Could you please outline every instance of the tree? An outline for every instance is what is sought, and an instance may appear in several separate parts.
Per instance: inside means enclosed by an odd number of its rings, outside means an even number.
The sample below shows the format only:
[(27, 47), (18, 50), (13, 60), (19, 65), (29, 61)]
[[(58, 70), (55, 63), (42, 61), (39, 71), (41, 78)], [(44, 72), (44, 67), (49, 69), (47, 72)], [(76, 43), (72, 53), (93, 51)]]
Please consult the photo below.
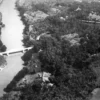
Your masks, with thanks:
[(28, 64), (28, 60), (29, 62), (32, 56), (33, 50), (34, 49), (32, 49), (28, 51), (21, 57), (22, 59), (25, 63), (23, 64), (27, 65)]
[(0, 56), (0, 66), (5, 66), (7, 63), (4, 57), (5, 56)]
[(3, 52), (7, 50), (5, 49), (7, 49), (5, 45), (4, 46), (1, 40), (0, 43), (0, 52)]
[(7, 51), (5, 50), (7, 49), (5, 45), (3, 45), (0, 49), (1, 52)]

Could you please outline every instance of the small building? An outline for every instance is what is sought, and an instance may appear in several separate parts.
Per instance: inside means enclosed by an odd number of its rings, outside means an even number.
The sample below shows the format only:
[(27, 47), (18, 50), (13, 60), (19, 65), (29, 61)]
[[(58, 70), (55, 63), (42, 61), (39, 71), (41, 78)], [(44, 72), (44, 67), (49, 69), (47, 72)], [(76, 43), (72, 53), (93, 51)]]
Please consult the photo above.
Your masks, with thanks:
[(43, 82), (49, 81), (49, 78), (51, 75), (52, 74), (45, 72), (42, 73), (42, 78)]
[(66, 19), (64, 17), (60, 17), (61, 20), (65, 21)]
[(74, 11), (81, 11), (81, 8), (79, 7)]

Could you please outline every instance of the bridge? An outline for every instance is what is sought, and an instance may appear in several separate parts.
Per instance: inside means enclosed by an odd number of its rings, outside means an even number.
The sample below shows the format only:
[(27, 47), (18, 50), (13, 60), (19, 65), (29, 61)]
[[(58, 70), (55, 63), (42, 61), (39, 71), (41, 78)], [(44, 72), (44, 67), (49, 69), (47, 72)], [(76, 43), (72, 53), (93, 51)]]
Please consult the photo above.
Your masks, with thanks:
[(33, 48), (34, 47), (30, 47), (26, 48), (22, 48), (9, 50), (10, 51), (1, 52), (0, 55), (5, 56), (10, 56), (8, 55), (18, 53), (22, 52), (23, 53)]
[(94, 24), (92, 23), (100, 24), (100, 21), (96, 21), (86, 20), (79, 20), (85, 23), (91, 23)]

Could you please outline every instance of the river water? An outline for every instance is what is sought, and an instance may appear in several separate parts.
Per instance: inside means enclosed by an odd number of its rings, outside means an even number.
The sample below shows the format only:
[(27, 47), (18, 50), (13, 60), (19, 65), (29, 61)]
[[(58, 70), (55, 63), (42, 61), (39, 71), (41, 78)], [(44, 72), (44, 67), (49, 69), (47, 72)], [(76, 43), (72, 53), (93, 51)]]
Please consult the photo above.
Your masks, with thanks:
[[(0, 11), (2, 14), (2, 22), (5, 24), (5, 28), (2, 29), (2, 32), (1, 39), (4, 45), (6, 45), (8, 51), (9, 50), (21, 48), (23, 48), (23, 44), (21, 40), (22, 40), (23, 36), (22, 34), (24, 27), (23, 23), (21, 21), (19, 15), (18, 17), (18, 13), (15, 8), (15, 4), (16, 0), (4, 0), (0, 6)], [(2, 96), (4, 92), (3, 91), (3, 90), (10, 82), (13, 78), (23, 67), (23, 61), (21, 59), (22, 54), (16, 54), (18, 55), (13, 55), (6, 57), (7, 62), (7, 66), (3, 69), (4, 70), (0, 72), (0, 96)]]

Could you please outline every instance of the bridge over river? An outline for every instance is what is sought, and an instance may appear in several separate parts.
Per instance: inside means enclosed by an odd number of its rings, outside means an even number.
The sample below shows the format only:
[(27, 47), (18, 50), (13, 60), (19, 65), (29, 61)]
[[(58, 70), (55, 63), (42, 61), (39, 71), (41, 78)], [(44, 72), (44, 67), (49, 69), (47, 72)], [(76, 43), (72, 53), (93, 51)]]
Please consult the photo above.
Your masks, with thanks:
[(22, 52), (23, 54), (26, 50), (27, 51), (33, 48), (34, 47), (30, 47), (26, 48), (22, 48), (14, 49), (4, 52), (0, 53), (0, 55), (8, 56), (14, 54)]
[[(8, 56), (14, 55), (15, 57), (15, 54), (23, 53), (33, 48), (34, 47), (27, 47), (29, 48), (24, 48), (14, 49), (4, 52), (0, 53), (0, 55), (7, 57)], [(6, 66), (6, 64), (0, 67), (0, 72), (3, 71), (3, 70)]]

